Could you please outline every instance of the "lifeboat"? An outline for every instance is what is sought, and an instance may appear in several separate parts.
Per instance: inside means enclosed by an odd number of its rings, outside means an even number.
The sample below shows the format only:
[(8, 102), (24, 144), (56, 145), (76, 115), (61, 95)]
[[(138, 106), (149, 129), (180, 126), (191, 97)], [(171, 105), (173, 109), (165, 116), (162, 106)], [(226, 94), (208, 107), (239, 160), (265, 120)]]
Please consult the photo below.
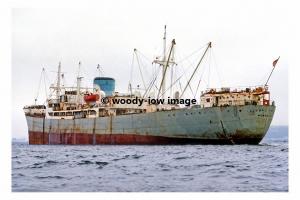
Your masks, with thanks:
[(87, 102), (94, 102), (99, 100), (99, 95), (97, 94), (85, 94), (84, 97), (84, 101)]

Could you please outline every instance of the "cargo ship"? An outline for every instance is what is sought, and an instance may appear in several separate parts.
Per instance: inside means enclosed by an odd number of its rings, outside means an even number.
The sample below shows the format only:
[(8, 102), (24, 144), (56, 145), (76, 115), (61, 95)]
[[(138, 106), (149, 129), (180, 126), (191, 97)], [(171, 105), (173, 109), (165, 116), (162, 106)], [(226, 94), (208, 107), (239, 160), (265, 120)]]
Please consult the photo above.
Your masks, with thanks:
[[(56, 82), (50, 86), (51, 94), (42, 105), (35, 104), (24, 107), (28, 130), (29, 144), (60, 145), (96, 145), (100, 144), (121, 145), (151, 145), (174, 144), (259, 144), (269, 129), (275, 110), (275, 102), (270, 100), (270, 94), (267, 83), (260, 86), (248, 87), (235, 89), (226, 87), (222, 88), (209, 88), (201, 92), (196, 104), (181, 106), (178, 102), (172, 104), (164, 103), (150, 103), (150, 92), (155, 90), (154, 97), (158, 99), (166, 99), (166, 79), (167, 70), (176, 65), (173, 55), (176, 43), (173, 39), (169, 49), (166, 49), (166, 28), (165, 26), (163, 56), (155, 58), (153, 63), (161, 66), (161, 77), (158, 81), (159, 87), (154, 87), (153, 81), (146, 87), (143, 93), (133, 92), (130, 83), (128, 93), (120, 93), (115, 91), (115, 79), (111, 77), (99, 76), (95, 77), (91, 88), (81, 87), (81, 77), (78, 73), (76, 87), (67, 87), (61, 84), (62, 75), (60, 62), (58, 68)], [(183, 90), (174, 92), (174, 99), (179, 101), (183, 97), (202, 61), (212, 45), (210, 41)], [(115, 103), (119, 101), (130, 102), (136, 99), (141, 100), (141, 104)]]

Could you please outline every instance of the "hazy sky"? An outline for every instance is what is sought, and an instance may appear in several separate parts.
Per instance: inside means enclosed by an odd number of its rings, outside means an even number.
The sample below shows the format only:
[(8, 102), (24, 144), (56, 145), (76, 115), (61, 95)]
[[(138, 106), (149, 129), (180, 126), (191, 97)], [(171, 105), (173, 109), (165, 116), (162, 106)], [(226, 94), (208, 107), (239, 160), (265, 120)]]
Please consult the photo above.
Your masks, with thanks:
[[(277, 108), (272, 125), (288, 125), (288, 55), (289, 31), (288, 14), (285, 10), (288, 5), (272, 1), (209, 1), (170, 1), (166, 2), (156, 1), (101, 1), (96, 6), (88, 8), (34, 9), (17, 8), (12, 10), (12, 86), (13, 92), (12, 111), (12, 136), (19, 138), (27, 138), (27, 124), (22, 109), (24, 105), (32, 104), (37, 92), (38, 84), (42, 67), (46, 67), (47, 75), (51, 81), (55, 80), (55, 72), (59, 61), (61, 61), (67, 84), (73, 85), (78, 62), (82, 62), (83, 73), (86, 77), (83, 84), (92, 86), (92, 78), (98, 75), (96, 68), (98, 63), (102, 66), (106, 76), (113, 76), (116, 80), (116, 90), (125, 92), (130, 78), (131, 62), (134, 47), (151, 59), (160, 54), (162, 50), (162, 41), (163, 27), (166, 23), (168, 27), (168, 44), (174, 37), (176, 41), (176, 54), (179, 58), (184, 57), (211, 41), (213, 45), (214, 64), (216, 67), (211, 66), (210, 86), (242, 86), (263, 84), (272, 68), (272, 61), (281, 56), (269, 84), (272, 99), (276, 102)], [(192, 64), (199, 60), (201, 53), (190, 60)], [(147, 66), (144, 58), (146, 71), (152, 72), (151, 65)], [(201, 89), (206, 88), (207, 84), (202, 83)], [(39, 92), (44, 95), (44, 89)]]

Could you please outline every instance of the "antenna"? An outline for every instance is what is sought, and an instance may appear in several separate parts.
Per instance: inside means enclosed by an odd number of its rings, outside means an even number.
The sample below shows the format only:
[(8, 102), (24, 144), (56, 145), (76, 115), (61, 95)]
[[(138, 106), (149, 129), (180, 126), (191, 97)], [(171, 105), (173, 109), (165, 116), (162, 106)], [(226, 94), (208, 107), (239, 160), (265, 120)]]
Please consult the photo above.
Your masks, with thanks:
[(97, 67), (97, 69), (99, 73), (99, 77), (101, 77), (101, 71), (100, 64), (98, 64)]
[(81, 63), (81, 61), (79, 61), (78, 68), (78, 73), (77, 77), (81, 76), (80, 75)]

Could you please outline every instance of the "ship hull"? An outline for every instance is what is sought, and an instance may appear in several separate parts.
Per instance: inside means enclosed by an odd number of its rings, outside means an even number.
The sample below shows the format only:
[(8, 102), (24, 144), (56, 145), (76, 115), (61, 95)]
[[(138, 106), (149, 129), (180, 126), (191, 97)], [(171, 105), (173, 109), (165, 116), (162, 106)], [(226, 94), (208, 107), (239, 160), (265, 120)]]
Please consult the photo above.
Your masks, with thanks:
[(26, 116), (29, 136), (29, 144), (51, 144), (56, 145), (60, 144), (81, 145), (113, 144), (117, 145), (146, 144), (158, 145), (163, 144), (258, 144), (265, 135), (271, 123), (275, 110), (275, 106), (246, 105), (244, 106), (237, 106), (183, 109), (157, 112), (92, 118), (72, 119), (47, 119), (38, 117)]

